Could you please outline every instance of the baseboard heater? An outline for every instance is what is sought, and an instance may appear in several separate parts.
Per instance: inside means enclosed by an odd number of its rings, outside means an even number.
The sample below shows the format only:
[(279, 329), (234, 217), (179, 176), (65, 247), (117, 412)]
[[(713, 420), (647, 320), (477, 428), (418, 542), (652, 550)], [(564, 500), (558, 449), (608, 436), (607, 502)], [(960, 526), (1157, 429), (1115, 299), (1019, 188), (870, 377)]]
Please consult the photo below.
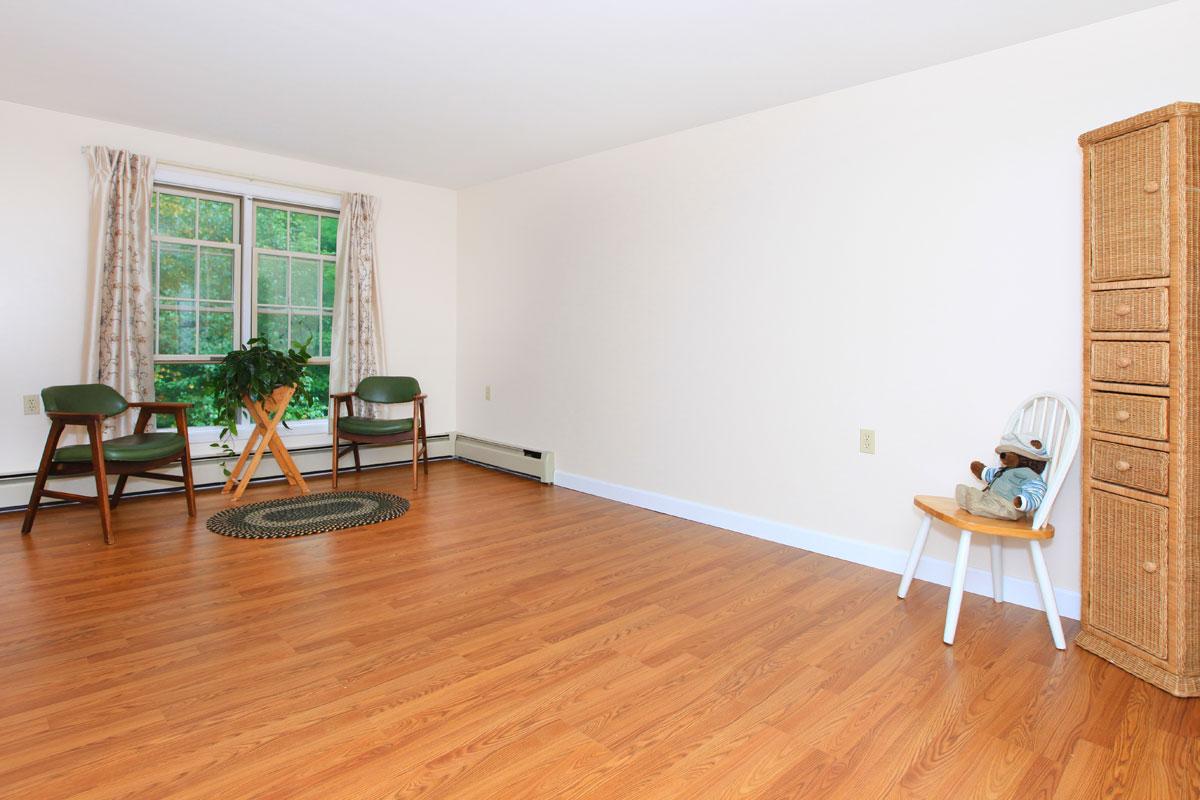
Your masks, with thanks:
[(456, 458), (492, 467), (516, 474), (532, 477), (543, 483), (553, 484), (554, 468), (553, 452), (537, 451), (468, 436), (458, 433), (454, 438), (454, 451)]

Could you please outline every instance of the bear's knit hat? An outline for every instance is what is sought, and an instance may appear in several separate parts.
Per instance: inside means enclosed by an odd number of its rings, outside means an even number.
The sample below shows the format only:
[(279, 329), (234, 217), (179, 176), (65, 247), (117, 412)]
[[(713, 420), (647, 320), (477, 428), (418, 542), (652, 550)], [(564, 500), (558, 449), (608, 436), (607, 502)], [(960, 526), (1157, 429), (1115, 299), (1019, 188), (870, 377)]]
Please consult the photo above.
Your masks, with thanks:
[(1011, 452), (1038, 461), (1049, 461), (1049, 456), (1045, 448), (1034, 445), (1035, 440), (1030, 434), (1023, 434), (1005, 433), (995, 449), (996, 453), (1001, 454)]

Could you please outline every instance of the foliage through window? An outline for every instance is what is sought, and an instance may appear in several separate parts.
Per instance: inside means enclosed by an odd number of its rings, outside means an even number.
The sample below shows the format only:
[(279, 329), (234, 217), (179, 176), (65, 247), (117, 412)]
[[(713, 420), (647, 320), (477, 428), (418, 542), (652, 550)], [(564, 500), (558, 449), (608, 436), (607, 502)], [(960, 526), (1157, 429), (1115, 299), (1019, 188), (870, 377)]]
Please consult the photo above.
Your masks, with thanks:
[[(189, 421), (193, 426), (214, 425), (217, 414), (207, 390), (208, 378), (220, 357), (255, 335), (267, 338), (273, 348), (286, 350), (293, 341), (306, 342), (314, 357), (309, 369), (313, 396), (293, 399), (287, 419), (319, 419), (328, 416), (329, 365), (338, 217), (335, 212), (265, 203), (235, 196), (158, 186), (151, 201), (151, 229), (153, 242), (156, 334), (156, 395), (160, 400), (192, 402)], [(243, 227), (243, 202), (250, 203), (253, 223)], [(243, 275), (243, 254), (253, 261), (251, 275)], [(159, 427), (172, 427), (171, 418), (159, 417)]]

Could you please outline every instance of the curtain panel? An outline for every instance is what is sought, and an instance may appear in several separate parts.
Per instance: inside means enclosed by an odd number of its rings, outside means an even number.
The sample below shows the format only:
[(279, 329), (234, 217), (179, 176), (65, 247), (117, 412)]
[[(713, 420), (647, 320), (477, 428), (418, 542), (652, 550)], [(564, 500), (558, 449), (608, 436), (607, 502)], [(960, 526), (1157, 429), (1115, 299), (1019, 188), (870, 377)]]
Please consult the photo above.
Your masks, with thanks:
[[(150, 235), (150, 215), (155, 159), (127, 151), (95, 146), (84, 149), (90, 172), (90, 202), (88, 256), (89, 303), (84, 348), (83, 383), (104, 383), (122, 394), (129, 402), (154, 400), (154, 321), (153, 266)], [(132, 431), (133, 415), (125, 414), (106, 422), (105, 433), (125, 434)]]
[[(361, 379), (386, 372), (381, 306), (378, 280), (376, 235), (379, 201), (373, 196), (355, 193), (342, 194), (337, 247), (337, 260), (332, 330), (330, 386), (332, 392), (353, 391)], [(379, 412), (374, 404), (359, 402), (360, 414), (373, 417)]]

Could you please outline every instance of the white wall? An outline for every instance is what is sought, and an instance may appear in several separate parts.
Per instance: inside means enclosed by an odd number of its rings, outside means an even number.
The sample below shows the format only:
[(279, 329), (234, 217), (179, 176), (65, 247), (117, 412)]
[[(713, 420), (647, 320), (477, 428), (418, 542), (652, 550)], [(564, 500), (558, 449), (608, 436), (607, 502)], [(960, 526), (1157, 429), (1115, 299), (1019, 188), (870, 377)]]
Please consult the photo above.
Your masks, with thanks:
[(455, 430), (455, 374), (456, 196), (453, 191), (0, 101), (0, 343), (0, 475), (36, 469), (48, 426), (43, 416), (22, 416), (21, 395), (38, 393), (43, 386), (80, 381), (85, 292), (88, 180), (81, 145), (98, 144), (127, 148), (168, 160), (265, 177), (286, 184), (307, 184), (342, 191), (368, 192), (381, 198), (381, 217), (378, 233), (381, 290), (385, 306), (385, 329), (390, 372), (418, 375), (427, 394), (431, 434)]
[[(459, 205), (458, 424), (471, 434), (553, 451), (562, 471), (894, 548), (908, 548), (917, 520), (910, 498), (917, 492), (952, 493), (955, 483), (970, 480), (968, 462), (988, 458), (1006, 414), (1026, 395), (1045, 388), (1080, 397), (1080, 132), (1179, 99), (1200, 100), (1200, 12), (1189, 3), (1172, 5), (1006, 49), (572, 161), (461, 192)], [(1061, 589), (1079, 587), (1079, 494), (1077, 474), (1070, 477), (1054, 518), (1060, 533), (1046, 551), (1052, 577)], [(858, 428), (877, 430), (877, 455), (857, 453)], [(1028, 559), (1013, 547), (1006, 558), (1009, 573), (1029, 576)], [(927, 554), (952, 559), (950, 537), (933, 536)], [(971, 563), (987, 565), (982, 543)]]

